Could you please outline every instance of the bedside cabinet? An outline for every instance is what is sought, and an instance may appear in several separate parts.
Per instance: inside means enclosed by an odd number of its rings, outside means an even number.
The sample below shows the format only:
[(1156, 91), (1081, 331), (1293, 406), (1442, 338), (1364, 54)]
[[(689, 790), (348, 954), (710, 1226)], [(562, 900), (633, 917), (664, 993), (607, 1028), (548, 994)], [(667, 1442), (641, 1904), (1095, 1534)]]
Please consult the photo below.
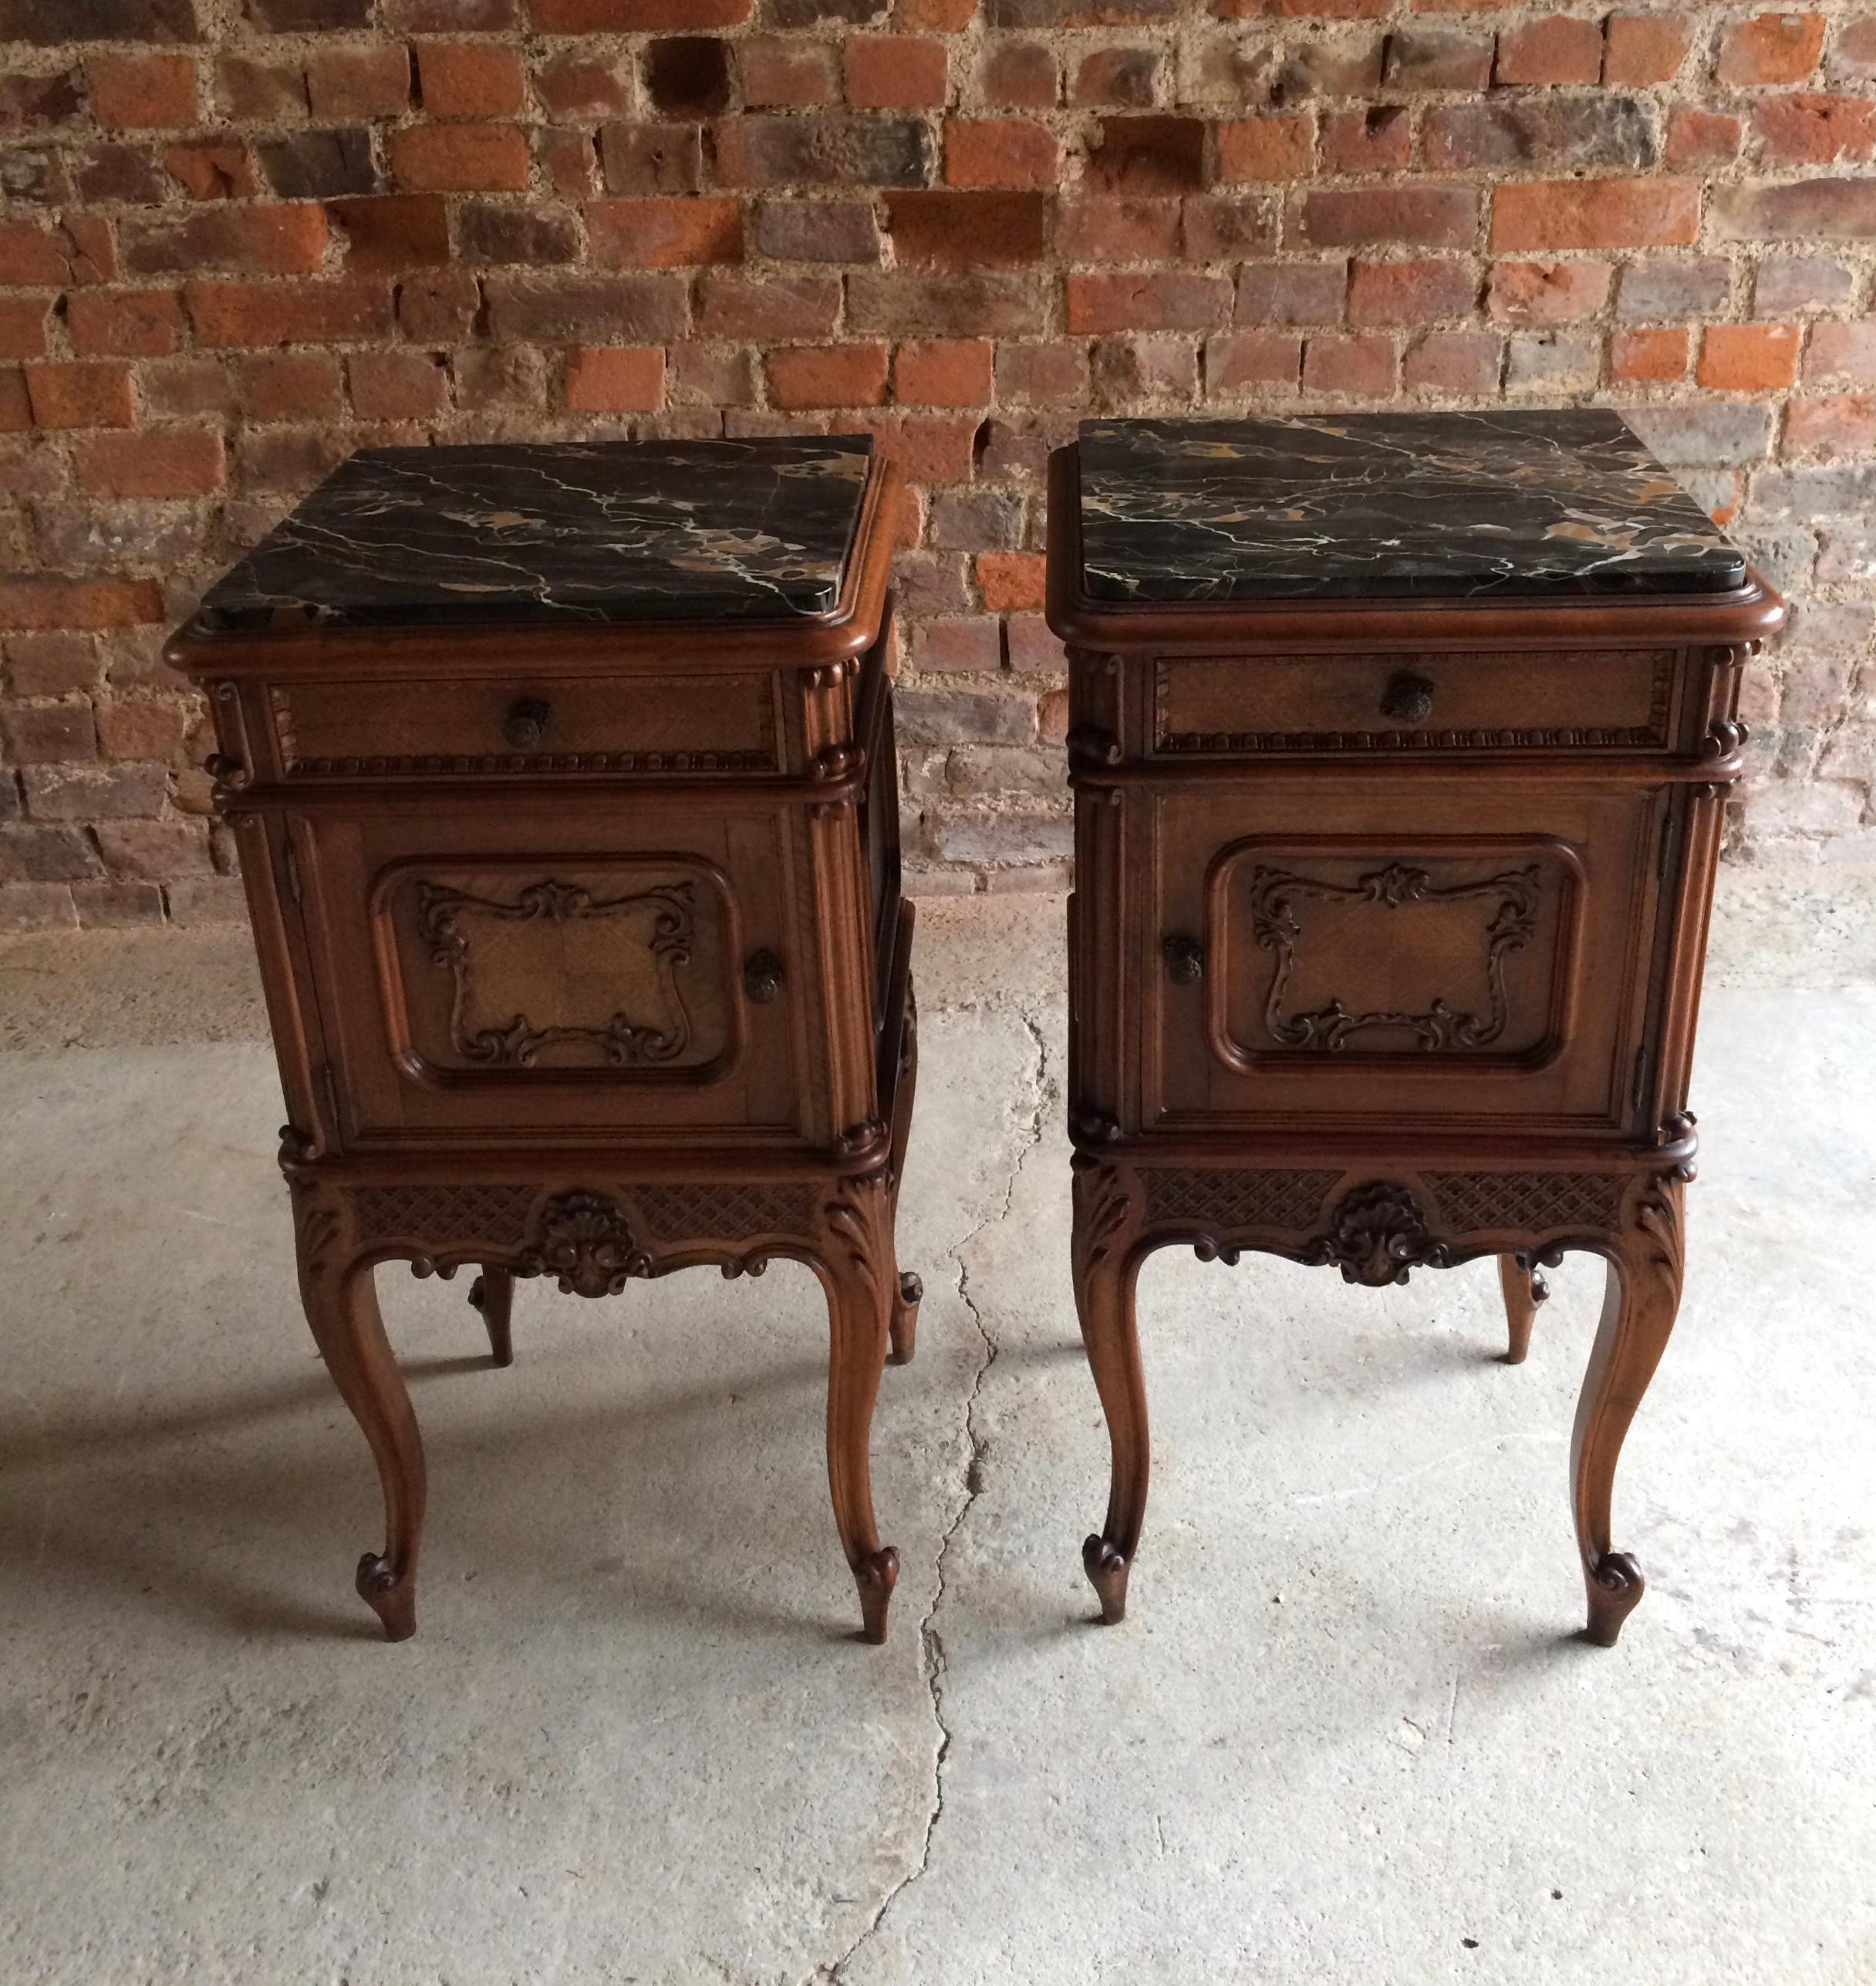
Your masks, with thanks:
[(1146, 1500), (1149, 1429), (1133, 1313), (1136, 1273), (1150, 1250), (1177, 1243), (1223, 1260), (1261, 1249), (1377, 1286), (1484, 1255), (1498, 1259), (1516, 1364), (1545, 1292), (1540, 1268), (1580, 1248), (1608, 1258), (1609, 1290), (1576, 1422), (1571, 1482), (1592, 1638), (1612, 1644), (1644, 1586), (1637, 1561), (1612, 1543), (1611, 1492), (1621, 1445), (1672, 1327), (1682, 1277), (1682, 1197), (1695, 1150), (1685, 1091), (1725, 795), (1739, 774), (1740, 670), (1784, 609), (1614, 413), (1577, 410), (1088, 424), (1051, 465), (1049, 620), (1069, 646), (1077, 874), (1070, 931), (1070, 1130), (1075, 1147), (1073, 1272), (1085, 1344), (1112, 1438), (1112, 1499), (1084, 1559), (1108, 1620), (1122, 1617)]
[(586, 1297), (696, 1263), (752, 1276), (776, 1256), (808, 1263), (825, 1286), (832, 1322), (827, 1447), (835, 1517), (870, 1640), (882, 1640), (898, 1559), (877, 1532), (869, 1484), (869, 1421), (889, 1344), (911, 1356), (919, 1288), (895, 1262), (894, 1219), (916, 1066), (909, 905), (900, 899), (892, 700), (884, 663), (895, 478), (862, 437), (393, 450), (356, 454), (210, 594), (169, 653), (209, 695), (218, 735), (216, 802), (236, 831), (289, 1118), (282, 1138), (305, 1308), (321, 1354), (376, 1456), (386, 1506), (386, 1543), (363, 1559), (357, 1584), (393, 1640), (412, 1634), (425, 1474), (414, 1414), (380, 1323), (372, 1272), (388, 1259), (447, 1277), (468, 1265), (497, 1364), (508, 1362), (514, 1279), (541, 1276)]

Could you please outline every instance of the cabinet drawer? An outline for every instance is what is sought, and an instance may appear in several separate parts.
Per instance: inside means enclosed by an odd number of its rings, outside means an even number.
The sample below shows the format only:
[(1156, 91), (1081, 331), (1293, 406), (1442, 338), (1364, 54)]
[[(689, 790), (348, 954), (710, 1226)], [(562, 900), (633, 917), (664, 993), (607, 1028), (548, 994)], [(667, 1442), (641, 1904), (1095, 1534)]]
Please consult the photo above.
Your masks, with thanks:
[(683, 676), (530, 677), (430, 682), (327, 679), (272, 687), (268, 704), (282, 771), (290, 779), (386, 775), (537, 774), (543, 770), (774, 772), (781, 764), (774, 676), (756, 673)]
[(1319, 777), (1260, 781), (1254, 793), (1151, 800), (1156, 913), (1141, 963), (1150, 1015), (1143, 1122), (1348, 1122), (1436, 1127), (1496, 1123), (1591, 1131), (1621, 1128), (1633, 1114), (1636, 1064), (1647, 997), (1655, 861), (1668, 794), (1639, 787), (1493, 794), (1469, 787), (1356, 791)]
[(1665, 750), (1674, 741), (1678, 650), (1612, 650), (1565, 652), (1453, 652), (1253, 656), (1161, 660), (1155, 669), (1153, 750), (1162, 754), (1545, 747)]

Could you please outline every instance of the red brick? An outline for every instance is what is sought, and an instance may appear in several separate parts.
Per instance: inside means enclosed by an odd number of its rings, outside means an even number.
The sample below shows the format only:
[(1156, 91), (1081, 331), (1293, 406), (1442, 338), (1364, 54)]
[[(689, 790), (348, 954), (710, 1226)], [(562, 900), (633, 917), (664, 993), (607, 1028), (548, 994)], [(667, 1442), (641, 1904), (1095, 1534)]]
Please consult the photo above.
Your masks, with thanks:
[(1491, 242), (1494, 251), (1591, 249), (1692, 244), (1698, 237), (1700, 217), (1699, 188), (1693, 183), (1665, 179), (1608, 179), (1500, 184), (1494, 194)]
[(842, 408), (883, 403), (886, 396), (888, 351), (883, 341), (862, 341), (830, 346), (784, 348), (768, 352), (767, 366), (771, 397), (776, 406), (788, 409)]
[(432, 346), (457, 342), (471, 335), (482, 302), (482, 288), (474, 275), (457, 268), (411, 271), (399, 283), (396, 292), (396, 312), (399, 329), (405, 338), (420, 345)]
[(417, 45), (416, 76), (422, 106), (426, 115), (447, 119), (500, 119), (520, 115), (526, 101), (526, 81), (522, 56), (518, 49), (498, 43), (427, 42)]
[(1058, 405), (1071, 404), (1085, 398), (1088, 387), (1085, 352), (1080, 344), (1064, 340), (1038, 344), (1000, 342), (996, 350), (995, 368), (998, 396), (1004, 403)]
[[(47, 349), (47, 322), (53, 304), (51, 298), (0, 298), (0, 359), (15, 360), (44, 356)], [(82, 352), (87, 349), (74, 341), (74, 349)]]
[(540, 127), (534, 133), (536, 153), (543, 177), (556, 193), (569, 199), (580, 199), (596, 191), (595, 143), (592, 133), (582, 130)]
[(1097, 405), (1118, 406), (1149, 400), (1189, 403), (1196, 398), (1199, 387), (1199, 355), (1189, 338), (1162, 335), (1108, 335), (1095, 341), (1091, 353), (1091, 377)]
[(170, 145), (164, 152), (164, 169), (193, 199), (206, 201), (251, 197), (261, 192), (261, 183), (251, 150), (244, 140), (231, 138)]
[(1112, 46), (1095, 49), (1084, 56), (1078, 65), (1068, 93), (1068, 102), (1077, 107), (1142, 108), (1153, 104), (1161, 58), (1152, 47)]
[(1777, 390), (1795, 382), (1800, 336), (1798, 328), (1789, 325), (1709, 325), (1704, 332), (1696, 371), (1697, 383), (1709, 388), (1750, 391)]
[(411, 93), (408, 52), (399, 44), (379, 44), (367, 48), (319, 50), (309, 57), (305, 69), (309, 103), (314, 117), (336, 121), (400, 116), (407, 109)]
[(211, 495), (222, 486), (224, 471), (223, 443), (220, 432), (205, 427), (176, 427), (147, 429), (131, 435), (88, 438), (75, 444), (73, 460), (76, 485), (89, 495), (110, 498), (180, 498)]
[(529, 11), (534, 28), (545, 33), (691, 32), (738, 25), (749, 17), (754, 0), (529, 0)]
[(233, 118), (272, 122), (304, 116), (308, 108), (303, 69), (298, 61), (268, 61), (245, 55), (223, 54), (216, 61), (216, 85), (222, 108)]
[(1600, 80), (1603, 58), (1603, 29), (1599, 20), (1565, 15), (1550, 15), (1503, 30), (1499, 35), (1494, 80), (1501, 86), (1592, 84)]
[(612, 268), (680, 267), (741, 261), (744, 252), (741, 208), (739, 201), (730, 197), (694, 196), (682, 198), (650, 198), (602, 201), (589, 205), (587, 216), (592, 259), (598, 266)]
[(837, 102), (840, 93), (835, 47), (832, 44), (788, 38), (757, 36), (735, 45), (744, 106), (752, 109), (814, 107)]
[(1692, 41), (1692, 26), (1685, 17), (1676, 15), (1630, 14), (1611, 14), (1606, 25), (1606, 45), (1602, 79), (1605, 86), (1641, 87), (1670, 82), (1677, 76)]
[(0, 579), (0, 629), (35, 631), (56, 629), (98, 630), (160, 622), (166, 616), (161, 586), (154, 580), (115, 578), (80, 580), (29, 575)]
[[(110, 760), (168, 761), (181, 754), (189, 727), (190, 712), (180, 701), (143, 697), (100, 702), (95, 713), (101, 756)], [(143, 822), (138, 826), (154, 828), (158, 823)]]
[(450, 259), (447, 204), (441, 194), (355, 195), (328, 201), (326, 211), (344, 240), (346, 268), (354, 273), (440, 265)]
[(1220, 333), (1207, 339), (1204, 350), (1204, 375), (1208, 397), (1230, 394), (1253, 387), (1276, 386), (1294, 391), (1299, 380), (1302, 341), (1297, 333), (1264, 329), (1250, 329)]
[(98, 683), (100, 666), (96, 644), (87, 636), (59, 632), (16, 635), (6, 642), (7, 684), (12, 695), (20, 697), (55, 696), (92, 689)]
[(1344, 315), (1348, 276), (1348, 262), (1338, 260), (1328, 262), (1250, 264), (1240, 273), (1235, 318), (1239, 324), (1325, 325), (1339, 322)]
[(899, 464), (903, 477), (913, 485), (943, 485), (968, 481), (973, 470), (976, 440), (983, 416), (976, 411), (963, 415), (873, 414), (866, 421), (880, 450)]
[(315, 352), (280, 352), (240, 357), (233, 362), (233, 374), (243, 411), (251, 421), (336, 421), (342, 410), (342, 374), (339, 360), (330, 353)]
[(33, 424), (46, 429), (127, 428), (134, 424), (130, 369), (122, 364), (46, 362), (27, 365), (24, 369)]
[(1876, 393), (1794, 400), (1787, 403), (1783, 452), (1789, 455), (1859, 455), (1876, 453)]
[(993, 393), (993, 346), (988, 340), (915, 341), (900, 345), (894, 359), (894, 397), (903, 404), (970, 406), (987, 405)]
[(1168, 271), (1071, 275), (1065, 280), (1067, 329), (1078, 335), (1132, 330), (1203, 330), (1220, 327), (1230, 322), (1233, 289), (1228, 278), (1219, 275)]
[(1039, 612), (1044, 605), (1044, 558), (1040, 553), (992, 552), (980, 555), (974, 561), (977, 577), (984, 607), (994, 612)]
[(93, 710), (89, 701), (76, 700), (48, 705), (16, 706), (4, 714), (3, 735), (6, 756), (14, 764), (36, 766), (89, 761), (98, 756)]
[(957, 269), (979, 266), (1015, 267), (1033, 263), (1044, 254), (1047, 238), (1048, 203), (1044, 195), (1026, 192), (969, 191), (938, 189), (888, 192), (886, 197), (888, 228), (900, 265)]
[(756, 339), (825, 337), (832, 335), (840, 312), (841, 285), (838, 278), (822, 277), (763, 279), (727, 271), (711, 271), (697, 280), (696, 333), (704, 339)]
[(195, 123), (198, 115), (196, 64), (192, 56), (178, 52), (132, 56), (101, 54), (89, 56), (86, 66), (90, 87), (93, 114), (103, 129), (115, 130), (187, 128)]
[(1804, 362), (1804, 376), (1807, 383), (1838, 378), (1859, 384), (1876, 386), (1876, 322), (1868, 320), (1854, 322), (1820, 322), (1813, 326)]
[(571, 412), (631, 413), (656, 411), (663, 403), (665, 354), (657, 347), (580, 347), (569, 354), (564, 390), (565, 404)]
[(1118, 262), (1177, 258), (1183, 236), (1180, 203), (1173, 200), (1128, 200), (1102, 195), (1065, 198), (1058, 206), (1054, 236), (1055, 254), (1061, 261), (1071, 263)]
[(315, 273), (323, 264), (329, 234), (326, 213), (317, 202), (212, 204), (188, 211), (179, 221), (126, 219), (123, 261), (133, 273), (188, 275), (212, 267), (284, 275)]
[(1277, 238), (1276, 203), (1271, 199), (1189, 195), (1179, 203), (1184, 258), (1195, 261), (1240, 261), (1247, 256), (1263, 255), (1275, 245)]
[(1739, 155), (1744, 133), (1741, 119), (1731, 114), (1680, 106), (1670, 113), (1665, 153), (1667, 165), (1676, 170), (1727, 163)]
[[(208, 825), (202, 821), (126, 820), (100, 823), (95, 831), (103, 861), (114, 874), (155, 881), (208, 871), (211, 866)], [(102, 704), (98, 712), (101, 737), (108, 731), (112, 740), (127, 742), (133, 733), (162, 720), (143, 715), (147, 711), (181, 714), (180, 706), (152, 703), (137, 701)], [(114, 754), (111, 756), (168, 757), (170, 754)]]
[(544, 60), (535, 71), (535, 91), (552, 116), (569, 120), (595, 120), (626, 110), (632, 101), (632, 86), (626, 63), (619, 57), (592, 56), (578, 52), (558, 55)]
[(1611, 382), (1619, 383), (1653, 383), (1679, 381), (1685, 377), (1689, 354), (1689, 334), (1684, 328), (1674, 328), (1612, 331), (1609, 340), (1609, 376)]
[(1723, 83), (1744, 85), (1790, 83), (1803, 80), (1814, 71), (1822, 50), (1825, 28), (1824, 16), (1814, 13), (1764, 13), (1733, 24), (1723, 35), (1716, 65), (1715, 75)]
[(1436, 330), (1428, 332), (1409, 345), (1402, 362), (1402, 386), (1408, 392), (1462, 395), (1496, 395), (1503, 361), (1503, 339), (1495, 335), (1481, 331)]
[(862, 35), (849, 38), (845, 45), (845, 93), (848, 102), (859, 107), (892, 109), (937, 108), (946, 103), (948, 88), (948, 53), (944, 42), (902, 35)]
[(208, 346), (237, 348), (361, 340), (386, 335), (391, 329), (390, 291), (383, 282), (350, 278), (332, 281), (262, 283), (200, 281), (185, 286), (184, 304), (200, 342)]
[(1314, 158), (1315, 125), (1314, 116), (1304, 112), (1221, 122), (1217, 127), (1218, 178), (1227, 183), (1279, 181), (1307, 176)]
[(448, 405), (448, 376), (446, 367), (432, 354), (393, 350), (356, 354), (348, 362), (350, 398), (360, 420), (390, 422), (434, 420)]
[(983, 101), (993, 106), (1042, 109), (1051, 108), (1060, 99), (1060, 78), (1056, 57), (1050, 47), (1038, 42), (998, 40), (985, 47), (977, 71), (977, 89)]
[[(69, 227), (52, 229), (28, 221), (0, 222), (0, 285), (53, 288), (107, 280), (114, 270), (101, 268), (93, 262), (86, 244)], [(106, 248), (114, 265), (114, 248)]]
[(1399, 29), (1388, 35), (1383, 55), (1382, 79), (1391, 89), (1403, 90), (1479, 90), (1490, 81), (1493, 46), (1490, 36), (1415, 25)]
[(1159, 115), (1103, 116), (1085, 164), (1082, 183), (1084, 190), (1140, 197), (1200, 191), (1205, 184), (1206, 125), (1197, 117)]
[(1350, 174), (1400, 171), (1409, 165), (1412, 141), (1412, 116), (1404, 106), (1372, 105), (1365, 108), (1335, 113), (1324, 121), (1322, 136), (1324, 164), (1333, 173)]
[(130, 290), (89, 290), (73, 292), (67, 300), (66, 322), (73, 351), (81, 356), (161, 357), (178, 350), (185, 327), (179, 292), (167, 289)]
[(1001, 663), (1000, 631), (996, 619), (986, 616), (939, 618), (926, 622), (916, 630), (914, 660), (918, 670), (936, 673), (997, 673)]
[(1716, 239), (1865, 240), (1876, 238), (1876, 180), (1864, 176), (1808, 178), (1784, 184), (1716, 186), (1712, 192), (1709, 213), (1712, 234)]
[(1876, 152), (1876, 103), (1866, 96), (1794, 93), (1760, 98), (1752, 110), (1752, 129), (1760, 153), (1766, 160), (1780, 164), (1820, 164), (1844, 161), (1868, 161)]
[(702, 118), (719, 115), (729, 107), (732, 91), (728, 43), (718, 37), (704, 35), (672, 35), (652, 41), (641, 50), (640, 67), (646, 95), (653, 108), (665, 116)]
[(1042, 125), (1017, 119), (953, 119), (946, 121), (944, 135), (945, 179), (950, 185), (964, 187), (1047, 187), (1054, 185), (1058, 174), (1058, 147), (1054, 133)]
[(1479, 194), (1472, 188), (1442, 185), (1410, 185), (1396, 188), (1311, 191), (1292, 201), (1285, 221), (1285, 242), (1291, 246), (1335, 246), (1388, 243), (1434, 247), (1470, 247), (1476, 229)]
[(1500, 261), (1493, 266), (1488, 295), (1488, 315), (1495, 321), (1520, 325), (1569, 323), (1598, 315), (1608, 302), (1613, 275), (1608, 264), (1584, 261)]
[(414, 124), (391, 131), (387, 140), (387, 153), (392, 170), (400, 187), (415, 191), (522, 191), (528, 186), (528, 159), (526, 136), (518, 126), (507, 123)]
[(1389, 396), (1395, 383), (1395, 355), (1393, 341), (1385, 335), (1370, 334), (1311, 336), (1305, 346), (1302, 382), (1305, 392), (1354, 395), (1372, 398)]
[(1348, 302), (1348, 321), (1352, 325), (1423, 325), (1439, 319), (1473, 316), (1477, 301), (1478, 279), (1469, 265), (1456, 261), (1436, 259), (1422, 261), (1356, 261), (1352, 267)]

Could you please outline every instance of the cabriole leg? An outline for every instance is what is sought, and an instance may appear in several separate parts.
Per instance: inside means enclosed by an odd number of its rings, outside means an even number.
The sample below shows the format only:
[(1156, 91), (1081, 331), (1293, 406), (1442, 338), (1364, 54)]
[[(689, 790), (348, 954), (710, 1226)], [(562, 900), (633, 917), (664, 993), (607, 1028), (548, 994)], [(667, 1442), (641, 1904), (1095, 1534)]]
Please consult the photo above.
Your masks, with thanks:
[(513, 1364), (511, 1323), (515, 1279), (509, 1271), (491, 1266), (475, 1278), (468, 1293), (468, 1303), (481, 1314), (488, 1334), (493, 1361), (497, 1367), (507, 1367)]
[(1078, 1158), (1075, 1163), (1073, 1266), (1075, 1296), (1084, 1344), (1108, 1425), (1112, 1452), (1110, 1497), (1102, 1529), (1085, 1539), (1083, 1567), (1100, 1600), (1103, 1621), (1112, 1625), (1125, 1617), (1129, 1576), (1142, 1525), (1149, 1485), (1149, 1450), (1147, 1407), (1137, 1338), (1134, 1301), (1139, 1266), (1131, 1191), (1118, 1169)]
[(815, 1263), (827, 1293), (831, 1324), (827, 1428), (828, 1467), (836, 1525), (861, 1600), (863, 1639), (876, 1645), (886, 1640), (889, 1604), (899, 1571), (898, 1553), (880, 1542), (872, 1501), (869, 1431), (886, 1359), (894, 1288), (888, 1179), (882, 1175), (837, 1182), (824, 1214), (825, 1236)]
[(377, 1465), (385, 1502), (386, 1541), (383, 1552), (365, 1553), (357, 1570), (356, 1590), (380, 1617), (387, 1640), (403, 1640), (415, 1633), (415, 1579), (425, 1505), (425, 1468), (417, 1425), (405, 1384), (386, 1337), (369, 1264), (326, 1261), (309, 1230), (319, 1219), (301, 1222), (301, 1280), (305, 1310), (315, 1342), (333, 1381), (366, 1435)]
[(1496, 1258), (1508, 1326), (1508, 1345), (1502, 1362), (1514, 1365), (1523, 1363), (1527, 1355), (1533, 1326), (1538, 1307), (1547, 1300), (1550, 1291), (1545, 1278), (1532, 1259), (1527, 1268), (1526, 1257), (1518, 1254), (1507, 1254)]
[(1615, 1475), (1624, 1440), (1668, 1342), (1677, 1312), (1683, 1274), (1682, 1184), (1671, 1174), (1650, 1181), (1633, 1202), (1610, 1263), (1602, 1316), (1580, 1398), (1572, 1441), (1571, 1465), (1574, 1518), (1588, 1600), (1588, 1638), (1602, 1646), (1613, 1646), (1645, 1588), (1643, 1574), (1634, 1556), (1611, 1549), (1611, 1505)]

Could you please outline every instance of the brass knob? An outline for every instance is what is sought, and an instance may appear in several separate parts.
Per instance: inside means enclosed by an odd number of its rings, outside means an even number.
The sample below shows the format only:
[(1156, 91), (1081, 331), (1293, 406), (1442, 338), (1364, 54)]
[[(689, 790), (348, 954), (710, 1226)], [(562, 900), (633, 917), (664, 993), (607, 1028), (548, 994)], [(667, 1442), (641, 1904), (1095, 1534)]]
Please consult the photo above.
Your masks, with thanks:
[(1409, 724), (1423, 722), (1432, 713), (1435, 686), (1430, 679), (1410, 671), (1400, 671), (1390, 678), (1383, 691), (1380, 706), (1382, 715)]
[(504, 735), (509, 744), (518, 750), (530, 750), (540, 745), (551, 716), (551, 706), (544, 700), (530, 697), (518, 700), (510, 708), (503, 726)]

